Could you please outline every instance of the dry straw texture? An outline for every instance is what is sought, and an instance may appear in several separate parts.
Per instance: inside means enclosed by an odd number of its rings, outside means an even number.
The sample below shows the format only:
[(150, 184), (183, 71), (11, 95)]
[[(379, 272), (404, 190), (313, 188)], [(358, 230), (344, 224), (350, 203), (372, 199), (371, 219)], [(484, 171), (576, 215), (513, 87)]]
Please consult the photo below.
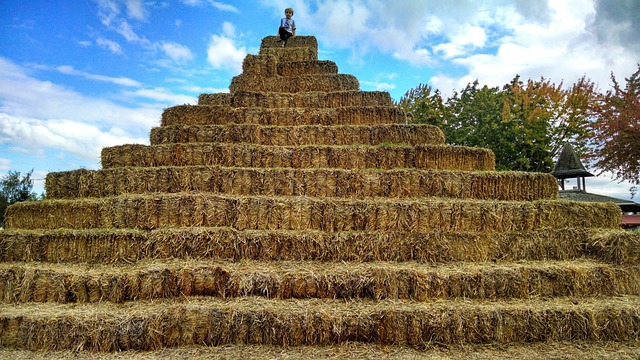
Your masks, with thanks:
[(295, 108), (275, 109), (243, 108), (230, 108), (226, 106), (201, 106), (184, 105), (168, 108), (162, 113), (161, 126), (182, 125), (219, 125), (232, 123), (289, 126), (304, 125), (365, 125), (396, 124), (404, 121), (404, 112), (397, 108), (386, 106), (358, 107), (347, 107), (323, 109), (312, 108), (308, 109)]
[[(259, 56), (248, 55), (243, 62), (244, 73), (234, 78), (228, 94), (202, 94), (195, 105), (169, 107), (162, 114), (161, 127), (151, 130), (151, 145), (122, 145), (103, 149), (101, 169), (50, 173), (46, 178), (47, 200), (12, 205), (6, 212), (7, 230), (0, 231), (0, 358), (30, 354), (21, 350), (63, 351), (61, 357), (130, 350), (163, 350), (142, 355), (198, 358), (212, 354), (193, 345), (226, 346), (228, 358), (322, 358), (379, 358), (391, 353), (418, 359), (433, 349), (464, 349), (450, 354), (454, 358), (481, 357), (549, 358), (637, 356), (640, 328), (640, 233), (620, 230), (621, 212), (616, 204), (570, 202), (557, 199), (557, 185), (552, 175), (495, 171), (494, 154), (488, 150), (444, 145), (443, 132), (431, 126), (408, 126), (387, 92), (361, 92), (356, 77), (339, 73), (335, 62), (319, 60), (316, 38), (300, 36), (290, 40), (287, 48), (280, 48), (274, 36), (263, 39)], [(586, 344), (579, 352), (569, 346), (550, 347), (559, 343)]]
[(183, 261), (159, 262), (142, 262), (132, 266), (103, 266), (28, 264), (0, 264), (0, 303), (45, 302), (120, 302), (189, 296), (211, 296), (225, 298), (256, 296), (281, 299), (304, 298), (382, 299), (424, 301), (461, 298), (488, 299), (531, 298), (569, 296), (579, 297), (600, 296), (616, 296), (640, 293), (640, 272), (638, 266), (618, 267), (586, 261), (558, 262), (529, 262), (494, 264), (460, 264), (434, 266), (417, 263), (360, 263), (262, 262), (248, 261), (225, 263)]
[(388, 170), (366, 169), (346, 170), (342, 169), (240, 168), (216, 167), (172, 167), (138, 168), (126, 167), (93, 171), (84, 169), (65, 172), (53, 172), (46, 175), (46, 191), (48, 199), (87, 197), (97, 197), (154, 192), (172, 193), (190, 191), (242, 195), (335, 197), (357, 198), (378, 197), (404, 198), (421, 197), (497, 200), (525, 200), (556, 199), (558, 193), (556, 179), (548, 174), (520, 172), (473, 172), (420, 170), (410, 169)]
[(152, 145), (171, 143), (205, 142), (224, 143), (247, 143), (263, 145), (283, 146), (320, 145), (341, 145), (362, 144), (369, 145), (392, 144), (417, 145), (437, 145), (444, 144), (444, 135), (439, 128), (429, 125), (406, 125), (394, 124), (370, 126), (364, 125), (341, 125), (335, 126), (313, 125), (287, 126), (266, 126), (254, 124), (230, 124), (226, 125), (176, 125), (151, 128), (150, 141)]
[[(237, 107), (283, 108), (319, 108), (326, 109), (342, 107), (365, 107), (380, 106), (393, 107), (393, 102), (389, 93), (380, 91), (354, 91), (320, 92), (311, 92), (291, 94), (271, 93), (247, 91), (237, 91), (232, 96), (232, 106)], [(215, 105), (215, 103), (209, 103), (209, 95), (203, 95), (198, 104), (201, 105)]]
[[(289, 39), (287, 43), (288, 50), (298, 48), (306, 48), (317, 49), (318, 45), (316, 37), (312, 36), (297, 36)], [(267, 36), (262, 39), (260, 47), (262, 52), (263, 49), (275, 48), (279, 49), (282, 43), (278, 42), (279, 38), (278, 36)]]
[(219, 106), (231, 106), (232, 98), (231, 93), (214, 93), (212, 94), (200, 94), (198, 99), (198, 103), (202, 105)]
[(305, 75), (338, 74), (338, 68), (334, 61), (303, 61), (291, 63), (291, 62), (286, 63), (278, 62), (274, 56), (265, 56), (247, 55), (243, 62), (243, 74), (247, 75), (264, 77), (279, 76), (291, 77)]
[(349, 341), (402, 346), (424, 349), (437, 344), (448, 345), (558, 341), (636, 341), (640, 335), (640, 302), (637, 297), (623, 296), (604, 300), (600, 298), (575, 300), (561, 298), (538, 301), (531, 300), (497, 301), (446, 300), (421, 303), (392, 301), (296, 300), (271, 300), (250, 297), (224, 301), (207, 298), (191, 298), (187, 302), (161, 301), (118, 304), (105, 303), (86, 305), (30, 304), (6, 306), (0, 305), (0, 346), (20, 349), (113, 351), (126, 350), (154, 350), (162, 348), (200, 344), (212, 345), (233, 344), (265, 344), (285, 346), (340, 344)]
[(152, 359), (197, 359), (226, 360), (233, 359), (262, 360), (266, 359), (291, 360), (307, 359), (311, 360), (344, 359), (362, 360), (383, 359), (424, 360), (506, 360), (517, 359), (538, 360), (563, 359), (600, 360), (604, 359), (633, 360), (640, 358), (640, 341), (633, 341), (625, 343), (618, 343), (598, 341), (576, 341), (570, 342), (521, 343), (509, 344), (465, 344), (461, 346), (431, 346), (422, 350), (401, 346), (389, 346), (351, 342), (346, 342), (339, 345), (317, 346), (295, 346), (283, 347), (271, 345), (233, 345), (211, 346), (187, 346), (173, 349), (167, 348), (155, 351), (125, 351), (109, 353), (88, 353), (68, 351), (57, 351), (45, 352), (22, 350), (0, 350), (0, 358), (8, 358), (18, 360), (54, 360), (74, 358), (79, 360)]
[(355, 76), (347, 74), (332, 74), (310, 75), (304, 75), (293, 77), (272, 77), (252, 76), (252, 74), (241, 74), (233, 78), (229, 90), (233, 93), (237, 91), (247, 91), (268, 92), (283, 93), (314, 92), (320, 91), (323, 92), (340, 91), (359, 90), (359, 82)]
[(477, 262), (509, 262), (527, 260), (565, 261), (584, 257), (607, 263), (637, 265), (640, 261), (640, 234), (627, 231), (577, 228), (539, 229), (534, 230), (496, 233), (445, 231), (418, 233), (363, 231), (338, 232), (270, 230), (252, 230), (240, 231), (229, 228), (191, 228), (168, 228), (149, 231), (131, 230), (86, 230), (6, 231), (0, 232), (0, 260), (7, 262), (24, 261), (84, 263), (100, 264), (111, 263), (131, 263), (142, 260), (165, 259), (185, 259), (239, 261), (247, 259), (265, 261), (300, 261), (357, 262), (388, 261), (397, 262), (414, 261), (422, 263)]
[(169, 227), (202, 226), (208, 227), (227, 226), (242, 230), (246, 229), (267, 230), (294, 230), (353, 231), (367, 230), (374, 231), (427, 232), (435, 230), (448, 231), (479, 231), (489, 233), (532, 230), (539, 227), (568, 227), (619, 228), (621, 220), (620, 209), (614, 203), (574, 203), (566, 201), (542, 201), (526, 202), (431, 199), (371, 199), (359, 200), (332, 198), (239, 196), (223, 196), (204, 193), (179, 193), (120, 196), (111, 198), (72, 200), (60, 200), (20, 203), (8, 208), (6, 216), (7, 229), (53, 229), (62, 228), (83, 229), (106, 228), (132, 228), (149, 229)]
[(373, 168), (380, 169), (409, 168), (471, 171), (476, 170), (494, 170), (495, 166), (494, 154), (490, 150), (459, 146), (432, 145), (416, 146), (396, 145), (390, 146), (385, 145), (377, 146), (358, 145), (348, 146), (313, 145), (293, 147), (244, 144), (190, 143), (186, 144), (138, 145), (134, 144), (103, 148), (101, 155), (101, 162), (104, 169), (129, 166), (144, 167), (169, 166), (214, 166), (270, 168), (330, 168), (353, 169)]

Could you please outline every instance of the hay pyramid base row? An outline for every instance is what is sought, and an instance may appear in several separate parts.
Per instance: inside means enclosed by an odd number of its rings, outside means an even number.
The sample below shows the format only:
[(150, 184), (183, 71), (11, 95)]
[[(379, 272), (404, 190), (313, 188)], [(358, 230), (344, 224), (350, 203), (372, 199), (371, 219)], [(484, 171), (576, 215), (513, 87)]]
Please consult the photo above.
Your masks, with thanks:
[(259, 54), (245, 57), (242, 73), (232, 80), (229, 93), (200, 95), (197, 105), (180, 105), (164, 110), (159, 126), (150, 130), (150, 145), (126, 144), (102, 150), (102, 169), (49, 173), (46, 180), (47, 200), (11, 205), (6, 214), (7, 229), (0, 231), (0, 358), (110, 358), (123, 355), (140, 358), (175, 357), (230, 358), (551, 358), (638, 358), (640, 341), (640, 234), (620, 229), (621, 210), (614, 204), (559, 201), (557, 183), (550, 174), (495, 171), (495, 157), (490, 150), (447, 145), (440, 129), (429, 125), (405, 124), (403, 112), (395, 107), (388, 93), (361, 91), (356, 77), (340, 73), (335, 62), (318, 60), (318, 46), (315, 37), (297, 36), (282, 49), (273, 37), (263, 38)]

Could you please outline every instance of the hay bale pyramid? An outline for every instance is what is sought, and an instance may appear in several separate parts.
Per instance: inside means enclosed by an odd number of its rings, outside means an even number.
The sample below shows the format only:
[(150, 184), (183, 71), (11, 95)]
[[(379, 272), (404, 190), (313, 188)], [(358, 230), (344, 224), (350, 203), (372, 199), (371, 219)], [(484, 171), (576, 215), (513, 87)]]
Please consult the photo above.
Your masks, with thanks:
[(200, 95), (197, 105), (179, 105), (164, 110), (160, 126), (150, 130), (150, 145), (124, 145), (102, 149), (102, 169), (49, 173), (46, 179), (46, 200), (12, 205), (6, 213), (7, 229), (0, 233), (0, 355), (17, 356), (45, 351), (49, 354), (111, 354), (125, 350), (140, 354), (211, 357), (276, 357), (291, 352), (295, 357), (322, 358), (337, 354), (343, 358), (425, 355), (443, 350), (499, 356), (547, 355), (556, 350), (565, 354), (638, 356), (640, 329), (640, 235), (620, 229), (620, 209), (614, 204), (559, 201), (556, 180), (548, 173), (496, 172), (491, 150), (447, 145), (440, 129), (427, 125), (405, 124), (403, 112), (395, 107), (388, 92), (362, 92), (355, 76), (340, 74), (334, 61), (319, 61), (316, 38), (298, 36), (282, 49), (272, 36), (263, 38), (259, 55), (247, 55), (242, 74), (233, 78), (229, 93)]

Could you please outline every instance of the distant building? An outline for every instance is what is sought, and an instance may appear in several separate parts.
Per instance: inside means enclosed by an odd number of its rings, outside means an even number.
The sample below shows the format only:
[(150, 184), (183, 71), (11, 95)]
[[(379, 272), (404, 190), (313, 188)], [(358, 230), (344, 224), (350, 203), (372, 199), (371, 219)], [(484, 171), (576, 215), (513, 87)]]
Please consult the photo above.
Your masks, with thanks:
[[(586, 170), (573, 148), (570, 144), (565, 144), (562, 149), (554, 170), (551, 174), (555, 176), (558, 180), (560, 189), (559, 193), (559, 197), (569, 200), (585, 202), (612, 202), (618, 205), (623, 213), (622, 218), (622, 226), (629, 229), (640, 228), (640, 204), (629, 200), (625, 200), (586, 192), (585, 178), (595, 176)], [(567, 191), (565, 188), (565, 179), (577, 179), (577, 185)]]

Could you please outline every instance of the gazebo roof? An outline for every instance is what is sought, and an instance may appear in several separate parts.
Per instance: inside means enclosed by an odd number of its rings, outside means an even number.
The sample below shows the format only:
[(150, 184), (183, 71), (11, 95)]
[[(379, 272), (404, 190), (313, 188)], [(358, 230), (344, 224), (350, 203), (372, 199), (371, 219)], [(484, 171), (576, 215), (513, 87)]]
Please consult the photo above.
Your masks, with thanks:
[(567, 143), (563, 147), (554, 170), (554, 171), (550, 173), (559, 179), (584, 177), (592, 177), (594, 175), (587, 171), (581, 162), (571, 145)]

